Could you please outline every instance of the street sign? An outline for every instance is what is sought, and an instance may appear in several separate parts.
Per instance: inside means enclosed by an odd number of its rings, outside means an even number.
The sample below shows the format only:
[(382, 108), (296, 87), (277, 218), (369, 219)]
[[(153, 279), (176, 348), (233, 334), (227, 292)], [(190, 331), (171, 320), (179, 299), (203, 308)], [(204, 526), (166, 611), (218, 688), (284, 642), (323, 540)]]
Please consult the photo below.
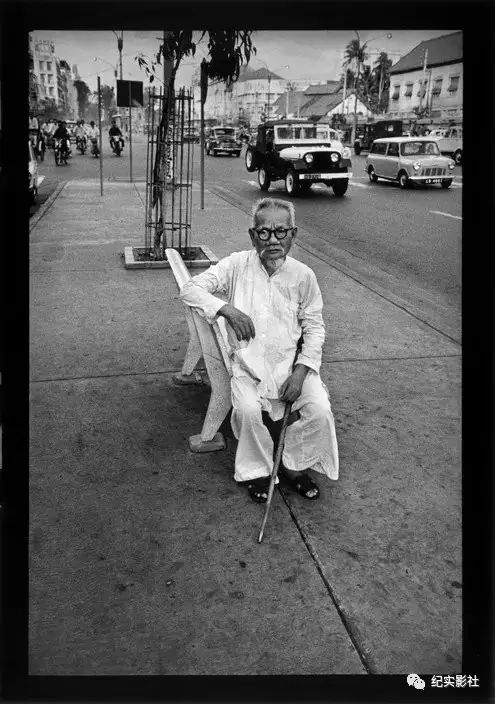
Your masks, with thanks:
[(143, 96), (143, 82), (137, 81), (117, 80), (117, 107), (143, 107), (144, 103)]

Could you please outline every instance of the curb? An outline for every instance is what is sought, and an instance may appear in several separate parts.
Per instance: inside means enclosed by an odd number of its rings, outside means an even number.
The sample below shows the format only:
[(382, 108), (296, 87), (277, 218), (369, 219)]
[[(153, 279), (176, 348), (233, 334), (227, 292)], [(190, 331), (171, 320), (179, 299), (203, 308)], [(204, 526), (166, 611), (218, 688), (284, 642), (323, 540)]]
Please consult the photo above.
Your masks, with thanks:
[(57, 186), (52, 194), (48, 198), (40, 207), (37, 213), (36, 212), (30, 220), (29, 227), (29, 233), (35, 228), (39, 221), (47, 212), (68, 182), (69, 181), (61, 181)]

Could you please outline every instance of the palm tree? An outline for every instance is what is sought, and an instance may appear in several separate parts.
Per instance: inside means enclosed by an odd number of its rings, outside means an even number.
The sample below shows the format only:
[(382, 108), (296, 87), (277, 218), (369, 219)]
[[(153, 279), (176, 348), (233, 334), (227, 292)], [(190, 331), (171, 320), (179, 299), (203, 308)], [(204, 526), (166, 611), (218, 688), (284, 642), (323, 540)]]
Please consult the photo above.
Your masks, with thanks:
[(378, 111), (383, 112), (388, 103), (388, 93), (390, 85), (390, 69), (392, 65), (392, 60), (389, 58), (387, 53), (382, 51), (375, 62), (373, 72), (379, 85), (378, 96)]
[(361, 64), (363, 64), (367, 57), (366, 51), (367, 47), (367, 42), (361, 43), (358, 30), (354, 30), (358, 38), (350, 41), (345, 50), (346, 60), (347, 65), (354, 62), (356, 66), (355, 95), (354, 117), (354, 121), (351, 140), (353, 144), (355, 138), (356, 129), (357, 123), (357, 105), (360, 77)]

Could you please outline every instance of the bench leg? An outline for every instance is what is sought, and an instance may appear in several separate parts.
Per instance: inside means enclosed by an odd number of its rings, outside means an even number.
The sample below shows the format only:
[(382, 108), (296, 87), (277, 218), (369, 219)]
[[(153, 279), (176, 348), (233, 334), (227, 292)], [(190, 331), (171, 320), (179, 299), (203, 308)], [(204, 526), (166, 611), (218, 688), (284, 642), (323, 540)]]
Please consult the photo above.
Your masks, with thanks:
[[(220, 450), (226, 447), (225, 441), (221, 433), (217, 432), (232, 406), (230, 380), (224, 367), (218, 364), (217, 374), (210, 373), (210, 378), (212, 385), (212, 389), (209, 404), (200, 435), (190, 436), (189, 441), (190, 449), (194, 452), (207, 452)], [(209, 373), (211, 370), (212, 363), (208, 359)]]
[(193, 371), (203, 355), (200, 342), (196, 328), (189, 308), (185, 306), (186, 321), (189, 329), (189, 339), (185, 357), (181, 372), (173, 375), (173, 382), (178, 385), (202, 384), (203, 382), (201, 375)]

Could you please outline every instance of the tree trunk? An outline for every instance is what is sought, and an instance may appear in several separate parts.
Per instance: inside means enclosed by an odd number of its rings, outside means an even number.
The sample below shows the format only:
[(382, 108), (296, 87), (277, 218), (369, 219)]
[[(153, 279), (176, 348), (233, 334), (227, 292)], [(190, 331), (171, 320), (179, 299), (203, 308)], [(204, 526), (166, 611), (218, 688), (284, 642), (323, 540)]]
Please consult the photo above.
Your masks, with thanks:
[[(154, 185), (152, 197), (153, 208), (159, 202), (160, 214), (154, 237), (154, 259), (161, 259), (161, 241), (164, 234), (166, 217), (164, 210), (164, 190), (166, 186), (167, 154), (167, 136), (169, 124), (170, 112), (173, 107), (176, 69), (173, 57), (167, 58), (163, 51), (163, 87), (164, 93), (162, 107), (161, 119), (157, 129), (157, 147), (153, 172), (153, 181)], [(164, 49), (168, 36), (173, 36), (173, 32), (163, 32)]]

